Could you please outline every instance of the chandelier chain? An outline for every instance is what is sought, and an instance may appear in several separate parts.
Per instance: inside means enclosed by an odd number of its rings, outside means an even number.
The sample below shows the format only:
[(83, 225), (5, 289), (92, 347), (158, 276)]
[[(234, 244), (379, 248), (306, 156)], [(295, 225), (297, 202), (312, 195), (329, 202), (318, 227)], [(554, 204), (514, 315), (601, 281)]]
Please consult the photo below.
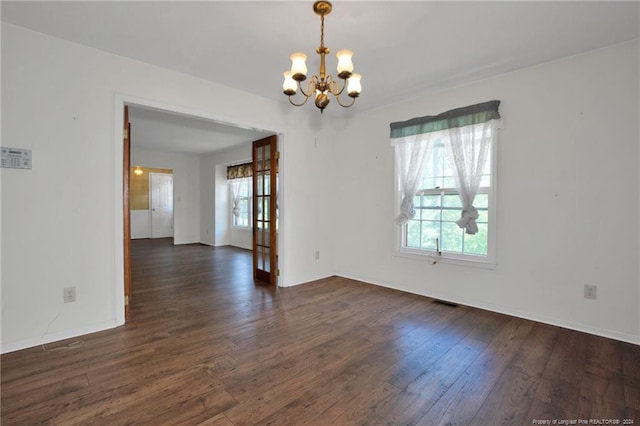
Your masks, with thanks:
[(325, 14), (321, 15), (321, 48), (324, 48), (324, 15)]

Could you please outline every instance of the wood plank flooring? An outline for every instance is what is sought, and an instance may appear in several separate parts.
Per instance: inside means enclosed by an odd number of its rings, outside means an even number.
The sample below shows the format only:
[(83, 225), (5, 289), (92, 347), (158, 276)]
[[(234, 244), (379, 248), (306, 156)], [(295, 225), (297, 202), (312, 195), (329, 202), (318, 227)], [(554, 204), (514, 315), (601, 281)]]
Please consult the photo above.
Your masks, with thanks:
[[(530, 425), (538, 421), (585, 421), (591, 424), (608, 419), (640, 425), (640, 346), (625, 343), (463, 306), (449, 307), (429, 299), (334, 276), (297, 287), (276, 289), (253, 283), (250, 253), (241, 249), (195, 245), (172, 246), (169, 240), (137, 240), (132, 243), (133, 284), (132, 320), (123, 327), (82, 337), (84, 344), (74, 349), (46, 352), (37, 347), (1, 356), (1, 425), (123, 425), (127, 424), (178, 425)], [(65, 346), (69, 341), (47, 345), (49, 349)]]

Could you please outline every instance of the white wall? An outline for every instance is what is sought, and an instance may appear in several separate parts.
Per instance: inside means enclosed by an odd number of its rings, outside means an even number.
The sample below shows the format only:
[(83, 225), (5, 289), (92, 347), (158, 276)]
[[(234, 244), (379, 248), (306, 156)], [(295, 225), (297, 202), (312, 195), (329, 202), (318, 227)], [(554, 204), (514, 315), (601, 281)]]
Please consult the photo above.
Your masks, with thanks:
[[(639, 99), (638, 42), (634, 41), (508, 74), (360, 114), (333, 135), (340, 183), (332, 200), (339, 207), (333, 214), (335, 245), (335, 273), (411, 292), (459, 302), (633, 342), (640, 343), (639, 219)], [(500, 99), (503, 122), (498, 144), (497, 270), (493, 271), (440, 263), (436, 265), (395, 256), (393, 250), (394, 226), (393, 153), (389, 143), (389, 123), (432, 114), (492, 99)], [(598, 285), (597, 301), (583, 299), (584, 283)]]
[[(175, 107), (181, 111), (281, 134), (281, 285), (288, 286), (337, 273), (412, 292), (444, 298), (640, 343), (639, 228), (638, 45), (636, 41), (367, 112), (344, 110), (344, 120), (318, 113), (313, 107), (295, 108), (216, 84), (2, 23), (2, 145), (33, 149), (33, 171), (1, 169), (2, 201), (2, 353), (116, 326), (122, 322), (122, 242), (121, 157), (117, 129), (120, 122), (117, 98)], [(498, 268), (492, 271), (440, 264), (434, 266), (393, 256), (393, 156), (388, 140), (388, 123), (495, 98), (501, 99), (504, 124), (499, 143), (498, 232)], [(195, 209), (196, 224), (185, 232), (185, 240), (202, 237), (203, 204)], [(584, 282), (598, 284), (598, 301), (586, 301), (581, 296)], [(62, 305), (62, 288), (76, 286), (77, 302)], [(191, 189), (204, 204), (201, 187)]]
[(150, 238), (151, 236), (150, 210), (146, 209), (147, 210), (130, 210), (130, 229), (131, 239), (143, 239)]
[[(185, 154), (159, 152), (151, 150), (131, 148), (131, 164), (138, 164), (143, 167), (173, 169), (174, 231), (174, 244), (184, 244), (200, 242), (200, 162), (198, 156)], [(132, 145), (135, 146), (134, 134), (132, 134)]]
[(235, 164), (251, 160), (251, 140), (244, 145), (221, 152), (201, 157), (201, 180), (202, 184), (201, 197), (203, 201), (201, 208), (201, 241), (214, 246), (231, 245), (242, 247), (242, 235), (238, 235), (231, 226), (230, 205), (226, 171), (228, 165)]
[[(2, 22), (2, 142), (4, 146), (30, 148), (33, 154), (33, 171), (1, 169), (2, 189), (2, 353), (116, 326), (123, 321), (122, 218), (121, 177), (122, 163), (118, 130), (121, 122), (117, 100), (136, 101), (140, 104), (163, 105), (205, 117), (283, 134), (281, 174), (288, 184), (282, 186), (283, 224), (281, 259), (281, 285), (290, 285), (331, 275), (331, 263), (315, 261), (313, 255), (318, 244), (328, 245), (330, 224), (307, 215), (308, 190), (319, 177), (306, 172), (314, 149), (310, 142), (320, 127), (314, 110), (292, 108), (284, 102), (275, 102), (200, 79), (89, 48), (8, 24)], [(186, 227), (179, 242), (199, 241), (199, 218), (192, 227)], [(62, 288), (75, 285), (78, 301), (62, 305)], [(200, 188), (185, 188), (185, 194), (199, 194)], [(193, 207), (193, 217), (198, 217), (200, 208)], [(199, 172), (189, 181), (198, 182)], [(314, 234), (323, 235), (319, 243)], [(149, 164), (162, 168), (166, 164)]]

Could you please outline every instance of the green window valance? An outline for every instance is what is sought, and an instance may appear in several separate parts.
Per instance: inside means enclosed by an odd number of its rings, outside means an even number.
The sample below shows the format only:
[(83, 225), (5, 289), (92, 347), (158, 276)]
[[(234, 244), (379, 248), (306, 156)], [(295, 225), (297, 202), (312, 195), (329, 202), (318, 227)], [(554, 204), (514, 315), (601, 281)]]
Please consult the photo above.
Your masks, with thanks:
[(253, 163), (245, 163), (243, 164), (235, 165), (227, 167), (227, 180), (252, 177), (253, 175)]
[(440, 131), (451, 128), (462, 127), (486, 122), (493, 119), (499, 119), (500, 115), (498, 109), (500, 102), (499, 100), (495, 100), (464, 107), (458, 108), (433, 116), (418, 117), (402, 122), (395, 122), (390, 124), (391, 132), (391, 138), (400, 138), (415, 135)]

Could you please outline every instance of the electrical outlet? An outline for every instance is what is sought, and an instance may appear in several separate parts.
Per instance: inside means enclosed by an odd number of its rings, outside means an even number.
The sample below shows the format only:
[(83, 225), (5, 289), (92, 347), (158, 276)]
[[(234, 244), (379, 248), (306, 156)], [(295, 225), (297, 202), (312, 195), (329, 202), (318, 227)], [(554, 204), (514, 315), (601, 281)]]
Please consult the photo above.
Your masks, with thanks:
[(585, 284), (584, 287), (584, 298), (594, 300), (596, 300), (597, 296), (597, 285)]
[(320, 251), (316, 251), (315, 254), (315, 260), (319, 260), (320, 258)]
[(63, 288), (63, 302), (66, 303), (75, 302), (76, 300), (76, 287), (65, 287), (67, 288)]

